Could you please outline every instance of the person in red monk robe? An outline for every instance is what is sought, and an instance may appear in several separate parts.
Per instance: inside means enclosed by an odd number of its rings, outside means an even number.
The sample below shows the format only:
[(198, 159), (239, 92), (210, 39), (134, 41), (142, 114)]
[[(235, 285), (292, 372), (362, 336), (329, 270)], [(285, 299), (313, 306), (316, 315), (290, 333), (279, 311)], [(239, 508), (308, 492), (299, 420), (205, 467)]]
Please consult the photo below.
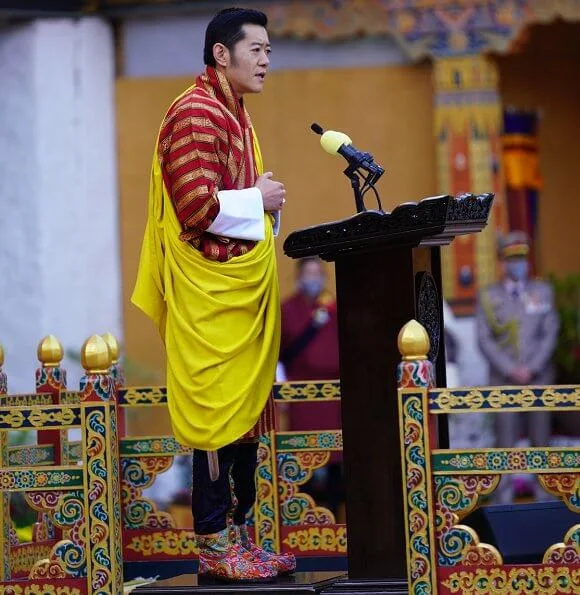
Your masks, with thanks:
[[(339, 378), (339, 359), (337, 314), (335, 298), (326, 290), (326, 276), (323, 261), (316, 257), (309, 257), (297, 261), (297, 291), (282, 304), (282, 328), (280, 358), (282, 378), (290, 381), (335, 380)], [(340, 401), (313, 403), (296, 403), (284, 406), (285, 425), (292, 431), (341, 429)], [(343, 497), (342, 464), (341, 453), (331, 453), (329, 464), (324, 468), (315, 471), (312, 479), (303, 488), (314, 497), (319, 504), (328, 506), (335, 515), (340, 512)]]

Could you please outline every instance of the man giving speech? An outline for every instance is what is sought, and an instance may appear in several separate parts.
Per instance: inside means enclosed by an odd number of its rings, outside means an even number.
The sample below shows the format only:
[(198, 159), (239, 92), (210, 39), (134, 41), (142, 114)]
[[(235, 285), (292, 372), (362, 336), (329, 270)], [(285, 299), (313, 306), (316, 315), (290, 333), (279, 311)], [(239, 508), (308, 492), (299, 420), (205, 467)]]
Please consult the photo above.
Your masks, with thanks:
[(268, 172), (264, 173), (259, 146), (243, 101), (246, 93), (261, 93), (269, 66), (270, 44), (267, 31), (267, 17), (260, 11), (232, 8), (219, 11), (207, 26), (204, 53), (205, 70), (191, 87), (175, 100), (162, 121), (153, 157), (147, 222), (133, 302), (157, 324), (165, 345), (167, 361), (167, 398), (175, 439), (194, 449), (192, 506), (196, 538), (199, 549), (199, 573), (230, 581), (267, 580), (294, 570), (296, 561), (292, 555), (273, 555), (261, 549), (249, 537), (245, 519), (256, 499), (255, 476), (259, 435), (273, 429), (274, 417), (271, 395), (280, 344), (280, 304), (274, 243), (285, 198), (285, 187)]

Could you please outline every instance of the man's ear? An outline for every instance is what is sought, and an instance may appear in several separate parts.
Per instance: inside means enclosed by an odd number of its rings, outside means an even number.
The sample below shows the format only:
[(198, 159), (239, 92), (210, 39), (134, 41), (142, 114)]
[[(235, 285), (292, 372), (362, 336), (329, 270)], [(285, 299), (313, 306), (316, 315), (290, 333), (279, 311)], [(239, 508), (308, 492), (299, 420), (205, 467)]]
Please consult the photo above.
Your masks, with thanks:
[(216, 43), (213, 47), (213, 55), (217, 65), (226, 68), (229, 62), (229, 51), (226, 46), (220, 43)]

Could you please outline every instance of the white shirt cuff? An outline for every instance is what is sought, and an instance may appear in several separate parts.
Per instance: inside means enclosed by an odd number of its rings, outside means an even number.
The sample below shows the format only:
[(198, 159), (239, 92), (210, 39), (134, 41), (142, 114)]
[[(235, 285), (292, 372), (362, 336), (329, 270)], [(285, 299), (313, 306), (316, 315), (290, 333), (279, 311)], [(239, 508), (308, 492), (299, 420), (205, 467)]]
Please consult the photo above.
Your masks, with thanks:
[(219, 191), (217, 195), (220, 205), (220, 211), (215, 219), (206, 231), (216, 235), (232, 238), (256, 241), (265, 240), (264, 221), (264, 212), (262, 196), (258, 188), (253, 187), (240, 190), (227, 190)]

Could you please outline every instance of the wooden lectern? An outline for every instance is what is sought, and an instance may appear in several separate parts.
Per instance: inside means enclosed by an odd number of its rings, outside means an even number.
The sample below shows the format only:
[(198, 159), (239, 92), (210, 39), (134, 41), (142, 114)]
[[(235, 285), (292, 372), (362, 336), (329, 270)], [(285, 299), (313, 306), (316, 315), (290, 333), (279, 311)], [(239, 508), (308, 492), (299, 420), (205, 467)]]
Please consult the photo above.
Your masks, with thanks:
[[(468, 194), (457, 198), (442, 196), (400, 205), (391, 212), (363, 211), (347, 219), (300, 230), (289, 235), (284, 244), (285, 255), (295, 258), (317, 255), (325, 260), (335, 262), (339, 329), (340, 369), (348, 538), (348, 581), (338, 581), (327, 593), (406, 592), (406, 563), (398, 416), (396, 371), (400, 358), (397, 346), (397, 336), (403, 325), (411, 319), (417, 319), (428, 331), (431, 343), (430, 357), (435, 364), (438, 386), (445, 386), (445, 361), (442, 318), (442, 300), (440, 247), (450, 243), (456, 236), (481, 231), (487, 222), (493, 200), (493, 194), (475, 195)], [(446, 428), (440, 428), (439, 435), (443, 447), (446, 440)]]

